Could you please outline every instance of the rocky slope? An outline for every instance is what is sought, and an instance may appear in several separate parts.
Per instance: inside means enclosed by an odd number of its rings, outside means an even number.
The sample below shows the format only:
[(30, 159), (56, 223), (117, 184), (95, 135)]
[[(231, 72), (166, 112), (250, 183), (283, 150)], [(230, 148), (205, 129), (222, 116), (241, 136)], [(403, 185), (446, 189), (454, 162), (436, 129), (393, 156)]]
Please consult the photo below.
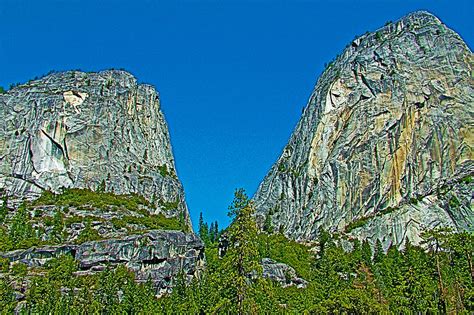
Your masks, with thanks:
[[(171, 290), (174, 279), (181, 271), (190, 280), (202, 270), (204, 261), (203, 256), (203, 245), (200, 239), (193, 234), (188, 234), (178, 231), (159, 231), (151, 231), (144, 234), (128, 236), (120, 239), (112, 239), (92, 241), (81, 244), (73, 244), (49, 246), (12, 251), (4, 253), (0, 256), (10, 259), (12, 265), (19, 263), (27, 265), (33, 275), (38, 276), (36, 268), (45, 266), (51, 259), (60, 257), (62, 255), (71, 255), (78, 263), (79, 269), (74, 276), (82, 276), (94, 274), (123, 263), (129, 270), (134, 272), (136, 281), (142, 283), (151, 282), (158, 296)], [(19, 292), (23, 291), (28, 285), (29, 273), (15, 285)]]
[(87, 73), (76, 71), (54, 73), (12, 88), (5, 94), (0, 94), (0, 119), (4, 122), (0, 128), (0, 189), (4, 189), (8, 195), (31, 198), (35, 198), (44, 190), (59, 191), (65, 187), (96, 189), (103, 180), (107, 183), (105, 189), (120, 194), (136, 193), (146, 197), (156, 205), (156, 211), (169, 216), (183, 215), (190, 226), (181, 182), (177, 179), (167, 126), (160, 108), (159, 95), (151, 85), (137, 84), (137, 80), (125, 71), (111, 70), (97, 73)]
[(473, 54), (457, 33), (448, 28), (436, 17), (426, 12), (415, 12), (394, 23), (390, 23), (374, 32), (358, 37), (331, 63), (320, 77), (298, 124), (282, 154), (262, 183), (254, 197), (259, 223), (262, 227), (280, 230), (289, 237), (303, 241), (316, 239), (319, 228), (373, 241), (380, 238), (385, 248), (393, 243), (401, 246), (406, 238), (417, 243), (423, 230), (443, 226), (459, 230), (474, 230), (474, 213), (472, 207), (473, 188), (474, 64)]

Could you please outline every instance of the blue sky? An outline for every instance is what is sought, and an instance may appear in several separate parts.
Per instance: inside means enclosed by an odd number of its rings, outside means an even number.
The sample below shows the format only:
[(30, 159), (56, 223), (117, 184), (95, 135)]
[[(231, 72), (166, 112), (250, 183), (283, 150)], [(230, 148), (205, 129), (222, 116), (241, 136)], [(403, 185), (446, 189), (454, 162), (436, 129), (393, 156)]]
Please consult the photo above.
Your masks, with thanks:
[(218, 220), (221, 227), (229, 224), (226, 215), (235, 188), (243, 187), (252, 195), (286, 143), (325, 64), (336, 56), (355, 35), (373, 30), (414, 10), (425, 9), (440, 17), (447, 25), (457, 31), (472, 48), (474, 41), (473, 26), (474, 2), (449, 0), (337, 1), (192, 1), (89, 1), (85, 0), (53, 1), (0, 0), (0, 26), (2, 33), (0, 44), (0, 86), (8, 87), (11, 83), (24, 82), (53, 70), (80, 69), (86, 71), (96, 71), (111, 68), (123, 68), (131, 72), (142, 82), (153, 84), (160, 92), (162, 105), (169, 127), (179, 177), (183, 183), (194, 226), (201, 211), (207, 221)]

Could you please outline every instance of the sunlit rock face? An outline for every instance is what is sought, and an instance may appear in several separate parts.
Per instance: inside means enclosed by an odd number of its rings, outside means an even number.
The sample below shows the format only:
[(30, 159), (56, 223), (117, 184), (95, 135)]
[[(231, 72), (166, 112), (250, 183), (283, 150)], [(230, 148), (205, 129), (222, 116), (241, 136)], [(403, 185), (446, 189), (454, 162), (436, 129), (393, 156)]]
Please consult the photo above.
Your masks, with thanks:
[(156, 204), (157, 211), (169, 216), (183, 215), (190, 226), (182, 185), (177, 178), (167, 126), (160, 108), (159, 95), (151, 85), (137, 84), (137, 80), (126, 71), (110, 70), (97, 73), (87, 73), (76, 71), (54, 73), (11, 89), (6, 93), (0, 95), (0, 189), (6, 190), (8, 194), (20, 197), (34, 198), (44, 190), (59, 191), (65, 187), (72, 187), (96, 189), (103, 180), (107, 183), (106, 190), (120, 194), (137, 192)]
[(43, 247), (0, 253), (0, 257), (7, 257), (12, 263), (21, 262), (32, 268), (44, 266), (52, 259), (64, 255), (70, 255), (78, 262), (79, 270), (74, 275), (79, 276), (95, 274), (104, 270), (108, 267), (113, 267), (122, 264), (135, 274), (135, 280), (141, 284), (150, 281), (159, 296), (171, 291), (177, 276), (182, 273), (189, 282), (200, 274), (204, 267), (204, 247), (202, 242), (195, 234), (176, 231), (153, 230), (140, 235), (132, 235), (118, 239), (109, 239), (84, 243), (80, 245), (69, 244)]
[(436, 17), (426, 12), (415, 12), (394, 23), (389, 23), (376, 31), (357, 38), (331, 63), (320, 77), (300, 120), (282, 154), (262, 183), (254, 197), (260, 225), (279, 230), (289, 237), (303, 241), (314, 240), (321, 228), (370, 241), (381, 240), (385, 248), (391, 244), (402, 245), (406, 239), (418, 244), (421, 231), (441, 226), (450, 227), (456, 230), (474, 230), (474, 213), (472, 207), (473, 184), (474, 70), (473, 54), (458, 34), (448, 28)]

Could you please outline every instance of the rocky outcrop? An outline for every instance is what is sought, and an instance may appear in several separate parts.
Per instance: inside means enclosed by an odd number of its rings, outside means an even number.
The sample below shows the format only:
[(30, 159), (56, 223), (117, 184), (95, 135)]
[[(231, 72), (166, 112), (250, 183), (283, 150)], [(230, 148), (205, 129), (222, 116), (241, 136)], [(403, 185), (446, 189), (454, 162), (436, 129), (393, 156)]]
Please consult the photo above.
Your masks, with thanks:
[(279, 263), (269, 258), (264, 258), (261, 262), (263, 269), (262, 276), (277, 282), (283, 287), (295, 286), (298, 288), (307, 288), (307, 281), (297, 276), (296, 271), (291, 267), (283, 263)]
[(271, 227), (294, 239), (303, 241), (316, 239), (320, 228), (372, 241), (380, 239), (385, 247), (393, 243), (401, 246), (406, 238), (415, 243), (419, 243), (421, 231), (441, 226), (459, 230), (474, 230), (474, 214), (472, 206), (474, 99), (473, 54), (460, 37), (434, 16), (426, 12), (415, 12), (374, 32), (358, 37), (331, 63), (320, 77), (300, 120), (282, 154), (262, 183), (254, 197), (259, 224), (263, 227)]
[(159, 296), (170, 291), (173, 285), (173, 280), (181, 272), (190, 280), (199, 274), (204, 264), (204, 257), (203, 244), (200, 239), (193, 234), (174, 231), (160, 231), (150, 231), (141, 235), (133, 235), (118, 239), (111, 239), (88, 242), (79, 245), (67, 244), (69, 245), (50, 246), (0, 253), (0, 256), (8, 258), (12, 263), (19, 262), (23, 263), (30, 267), (37, 267), (44, 266), (50, 259), (64, 255), (71, 255), (78, 261), (79, 269), (77, 276), (99, 272), (108, 267), (122, 264), (135, 273), (136, 281), (141, 282), (151, 281)]
[(190, 226), (182, 185), (177, 178), (167, 126), (160, 108), (159, 95), (151, 85), (137, 84), (137, 80), (126, 71), (110, 70), (97, 73), (87, 73), (76, 71), (54, 73), (15, 87), (0, 96), (0, 118), (3, 122), (0, 128), (0, 189), (6, 190), (7, 194), (23, 198), (36, 198), (44, 189), (58, 192), (65, 187), (96, 189), (104, 180), (107, 184), (105, 189), (119, 194), (138, 193), (154, 203), (158, 212), (171, 216), (183, 215)]

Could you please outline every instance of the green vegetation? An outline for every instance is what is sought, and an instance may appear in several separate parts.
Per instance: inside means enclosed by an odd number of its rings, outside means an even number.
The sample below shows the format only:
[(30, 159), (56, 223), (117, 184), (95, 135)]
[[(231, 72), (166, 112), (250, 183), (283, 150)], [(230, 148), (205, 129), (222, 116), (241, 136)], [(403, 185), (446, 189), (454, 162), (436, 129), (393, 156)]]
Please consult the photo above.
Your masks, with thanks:
[[(129, 234), (147, 231), (153, 229), (179, 230), (186, 231), (187, 227), (183, 218), (167, 218), (162, 214), (152, 215), (147, 209), (154, 209), (151, 203), (141, 196), (135, 194), (125, 195), (116, 195), (105, 191), (105, 181), (94, 191), (83, 189), (66, 189), (60, 194), (54, 194), (48, 191), (43, 192), (40, 198), (31, 203), (25, 202), (15, 211), (13, 216), (8, 216), (8, 210), (5, 196), (0, 207), (0, 251), (7, 251), (47, 245), (61, 244), (68, 240), (68, 235), (66, 229), (70, 228), (74, 223), (85, 223), (85, 227), (74, 242), (79, 244), (84, 242), (98, 240), (103, 238), (93, 226), (93, 222), (104, 222), (104, 219), (95, 215), (65, 215), (70, 211), (69, 207), (74, 207), (78, 209), (87, 211), (92, 210), (101, 210), (117, 212), (118, 216), (111, 220), (114, 227), (118, 229), (126, 228)], [(178, 208), (178, 201), (164, 204), (166, 210)], [(44, 213), (39, 209), (44, 206), (53, 206), (53, 212)], [(132, 211), (134, 215), (129, 212), (120, 213), (124, 211)]]
[(171, 202), (167, 202), (162, 200), (158, 200), (160, 201), (158, 202), (161, 208), (166, 211), (178, 209), (179, 201), (177, 198), (176, 200)]
[(81, 232), (76, 240), (76, 244), (81, 244), (85, 242), (92, 241), (100, 240), (101, 238), (97, 230), (93, 229), (92, 226), (92, 221), (89, 217), (86, 222), (85, 227)]
[[(30, 282), (22, 312), (38, 314), (74, 313), (189, 314), (374, 314), (450, 313), (469, 314), (474, 313), (474, 279), (472, 255), (474, 251), (474, 235), (467, 233), (453, 233), (444, 229), (429, 231), (422, 235), (424, 248), (406, 242), (403, 251), (392, 246), (385, 252), (379, 240), (372, 248), (368, 242), (351, 241), (353, 249), (349, 253), (342, 248), (341, 237), (321, 230), (316, 245), (312, 248), (286, 239), (282, 234), (258, 232), (254, 217), (254, 206), (242, 190), (237, 190), (229, 212), (233, 223), (222, 233), (215, 224), (208, 225), (201, 216), (199, 224), (201, 236), (205, 242), (206, 268), (199, 278), (186, 285), (185, 276), (181, 274), (176, 278), (173, 292), (157, 299), (151, 283), (134, 283), (134, 275), (123, 266), (110, 267), (101, 273), (77, 276), (73, 273), (78, 270), (77, 262), (70, 256), (63, 256), (50, 260), (44, 267), (28, 268), (23, 264), (0, 260), (1, 271), (10, 271), (0, 278), (0, 307), (4, 313), (12, 313), (17, 305), (13, 285), (28, 274)], [(283, 287), (273, 281), (257, 276), (262, 273), (259, 261), (265, 257), (288, 264), (294, 268), (297, 274), (308, 281), (307, 288)], [(219, 257), (218, 240), (221, 235), (228, 242), (224, 255)], [(56, 213), (52, 219), (52, 226), (67, 224), (66, 220)], [(90, 220), (83, 236), (84, 240), (94, 237)], [(29, 227), (16, 233), (19, 238), (30, 236)], [(23, 210), (15, 214), (16, 219), (29, 219)]]
[(6, 93), (6, 91), (1, 85), (0, 87), (0, 94), (2, 94)]
[(459, 200), (455, 197), (457, 196), (452, 196), (449, 200), (449, 206), (452, 208), (459, 208), (461, 204)]
[(369, 220), (373, 218), (375, 216), (368, 216), (366, 217), (362, 217), (362, 218), (351, 221), (345, 228), (345, 233), (348, 233), (355, 229), (363, 226), (369, 222)]
[(5, 196), (3, 197), (2, 198), (2, 205), (0, 207), (0, 224), (4, 223), (5, 220), (8, 213), (7, 200), (8, 200), (6, 196)]
[(91, 208), (106, 210), (110, 208), (123, 208), (131, 211), (140, 212), (141, 206), (148, 207), (152, 207), (154, 206), (143, 197), (137, 194), (119, 195), (109, 192), (104, 192), (105, 188), (100, 185), (97, 192), (87, 189), (72, 188), (66, 189), (60, 194), (55, 194), (48, 191), (44, 191), (39, 199), (35, 200), (31, 206), (48, 205), (54, 205), (60, 207), (78, 207), (86, 209)]
[(464, 177), (461, 180), (462, 184), (463, 183), (469, 184), (473, 182), (473, 180), (472, 175), (469, 175)]
[(211, 222), (210, 228), (208, 224), (209, 223), (203, 221), (202, 211), (200, 214), (198, 228), (198, 233), (201, 239), (205, 244), (207, 246), (217, 243), (221, 235), (221, 232), (219, 231), (218, 222), (216, 221), (212, 223)]
[(158, 169), (162, 177), (171, 177), (175, 179), (177, 178), (173, 171), (168, 170), (167, 166), (168, 165), (164, 164), (160, 166), (159, 165)]
[[(113, 218), (112, 221), (113, 226), (118, 229), (122, 228), (126, 228), (128, 224), (142, 225), (146, 227), (147, 230), (155, 229), (174, 230), (180, 230), (184, 231), (185, 227), (178, 219), (174, 218), (166, 218), (162, 213), (157, 215), (149, 215), (141, 217), (131, 216), (126, 216), (119, 218)], [(132, 233), (137, 231), (130, 230)]]

